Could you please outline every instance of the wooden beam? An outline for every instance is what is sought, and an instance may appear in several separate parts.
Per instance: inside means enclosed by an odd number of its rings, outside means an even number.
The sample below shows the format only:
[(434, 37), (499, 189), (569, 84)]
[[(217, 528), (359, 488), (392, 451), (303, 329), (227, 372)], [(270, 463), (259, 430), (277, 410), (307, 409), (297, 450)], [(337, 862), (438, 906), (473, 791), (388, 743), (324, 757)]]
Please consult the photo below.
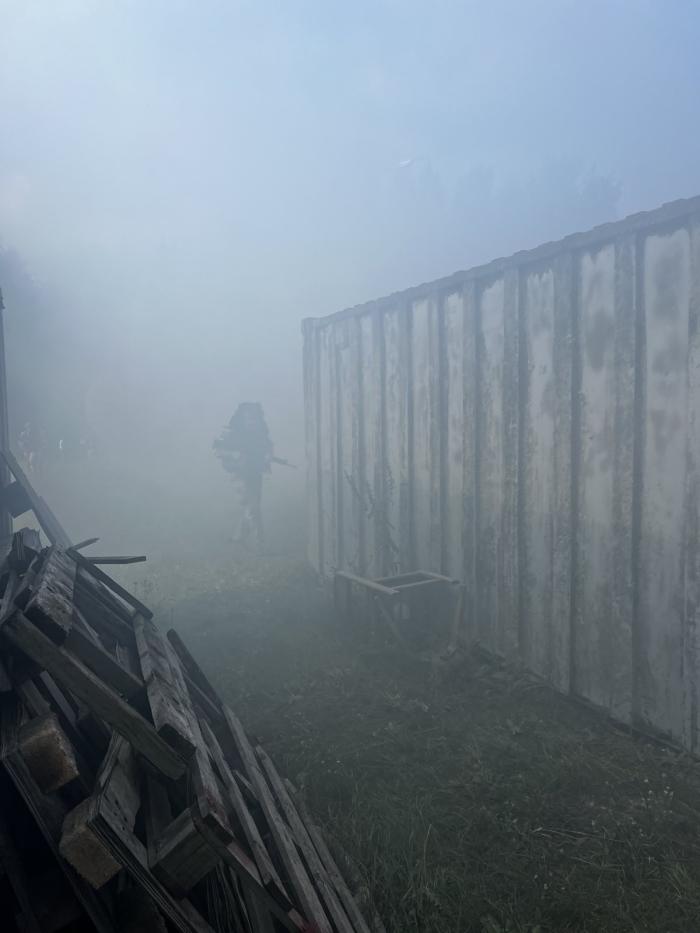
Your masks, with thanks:
[(273, 763), (262, 747), (258, 746), (255, 751), (290, 828), (308, 869), (322, 898), (337, 933), (355, 933), (355, 932), (337, 895), (311, 839), (282, 780)]
[(20, 574), (25, 573), (33, 561), (42, 550), (40, 535), (37, 530), (25, 527), (15, 532), (12, 538), (12, 543), (9, 555), (9, 564)]
[(247, 889), (251, 889), (264, 900), (269, 910), (285, 930), (295, 933), (315, 933), (315, 929), (294, 909), (287, 911), (262, 887), (261, 881), (256, 865), (235, 839), (226, 845), (218, 835), (205, 825), (201, 827), (203, 837), (209, 840), (213, 850), (218, 853), (220, 859), (234, 872), (241, 883)]
[(291, 902), (268, 853), (257, 826), (246, 804), (241, 791), (225, 758), (222, 750), (211, 728), (203, 721), (202, 728), (205, 740), (228, 794), (232, 808), (240, 824), (260, 874), (262, 885), (288, 909), (292, 906)]
[(73, 627), (64, 644), (66, 650), (73, 653), (105, 683), (128, 700), (132, 700), (143, 692), (145, 688), (144, 682), (129, 671), (114, 657), (105, 650), (95, 633), (82, 618), (76, 608)]
[(304, 801), (291, 783), (285, 779), (285, 785), (293, 801), (318, 854), (344, 906), (348, 916), (354, 925), (356, 933), (370, 933), (370, 930), (328, 847), (321, 831), (311, 816)]
[(221, 709), (221, 701), (217, 693), (195, 659), (191, 654), (175, 629), (170, 629), (167, 633), (167, 637), (187, 675), (205, 695), (207, 695), (216, 708)]
[(165, 828), (159, 837), (152, 842), (152, 853), (149, 857), (149, 865), (154, 874), (180, 896), (184, 895), (219, 863), (219, 856), (199, 830), (190, 808), (187, 808)]
[(342, 571), (337, 571), (336, 576), (369, 590), (371, 590), (387, 598), (394, 598), (399, 595), (399, 591), (394, 588), (380, 584), (368, 578), (363, 578), (351, 573)]
[(43, 793), (48, 794), (56, 791), (78, 777), (79, 772), (75, 751), (68, 738), (59, 723), (55, 713), (49, 712), (42, 716), (30, 720), (21, 727), (18, 742), (20, 751), (37, 784)]
[(24, 489), (33, 510), (43, 530), (51, 543), (66, 548), (70, 547), (70, 539), (45, 501), (36, 493), (24, 472), (9, 448), (5, 445), (4, 449), (0, 449), (0, 457), (2, 457), (17, 481)]
[(109, 687), (103, 683), (81, 662), (60, 646), (56, 645), (41, 632), (20, 612), (16, 611), (4, 624), (1, 630), (3, 638), (10, 644), (23, 652), (47, 670), (68, 689), (81, 699), (99, 716), (111, 724), (115, 730), (127, 738), (141, 754), (168, 777), (175, 779), (184, 774), (185, 766), (183, 761), (157, 733), (151, 724)]
[(175, 883), (161, 871), (157, 871), (158, 857), (158, 847), (165, 831), (172, 822), (172, 809), (167, 790), (164, 784), (153, 774), (147, 772), (145, 776), (144, 793), (142, 800), (145, 828), (148, 863), (150, 870), (154, 872), (167, 887), (172, 890)]
[(67, 814), (63, 827), (59, 848), (61, 856), (97, 891), (101, 888), (121, 871), (122, 866), (112, 855), (110, 851), (93, 832), (90, 826), (91, 809), (94, 803), (88, 797)]
[(117, 555), (111, 556), (99, 556), (87, 555), (88, 559), (92, 564), (99, 565), (127, 565), (146, 562), (148, 556), (144, 555), (127, 555), (121, 556)]
[(25, 615), (57, 644), (62, 644), (70, 632), (72, 627), (74, 590), (76, 570), (75, 562), (59, 548), (53, 547), (48, 551), (37, 577), (32, 586), (29, 597), (22, 607)]
[(78, 551), (73, 550), (71, 553), (76, 559), (79, 566), (83, 568), (89, 574), (108, 588), (136, 611), (148, 619), (152, 619), (153, 613), (137, 598), (91, 562), (89, 558), (86, 557)]
[[(94, 749), (86, 744), (74, 710), (60, 688), (46, 671), (41, 671), (35, 682), (29, 681), (17, 686), (17, 694), (32, 717), (40, 717), (51, 712), (56, 713), (61, 728), (65, 733), (70, 743), (76, 760), (78, 772), (78, 783), (83, 794), (90, 795), (94, 781), (95, 763)], [(87, 758), (82, 752), (88, 752)]]
[(224, 716), (239, 755), (244, 764), (248, 777), (252, 784), (283, 864), (307, 921), (315, 926), (319, 933), (332, 933), (332, 928), (298, 853), (294, 842), (284, 821), (277, 810), (272, 794), (259, 767), (252, 747), (240, 722), (230, 709), (224, 705), (223, 710)]
[[(91, 829), (109, 850), (113, 856), (148, 894), (177, 930), (183, 933), (213, 933), (211, 927), (187, 900), (176, 901), (173, 897), (149, 870), (146, 846), (128, 829), (122, 814), (122, 802), (127, 794), (134, 801), (138, 799), (140, 779), (129, 744), (123, 741), (112, 744), (96, 782), (93, 812), (90, 823)], [(127, 805), (127, 809), (133, 809), (134, 803)]]
[(90, 886), (80, 878), (67, 862), (60, 857), (59, 846), (61, 827), (67, 810), (58, 795), (47, 796), (41, 793), (23, 759), (17, 746), (20, 707), (14, 697), (8, 696), (2, 699), (0, 706), (0, 757), (7, 772), (27, 807), (70, 885), (98, 933), (116, 933), (114, 926), (104, 906)]
[(19, 588), (20, 583), (18, 571), (13, 567), (11, 567), (8, 574), (7, 580), (0, 605), (0, 626), (5, 618), (13, 610), (14, 600)]
[(188, 691), (192, 699), (193, 704), (202, 712), (211, 723), (218, 725), (223, 722), (223, 715), (220, 707), (214, 704), (211, 700), (185, 672), (183, 672)]
[(73, 550), (82, 550), (87, 547), (91, 546), (92, 544), (96, 543), (101, 539), (98, 537), (92, 537), (83, 540), (76, 544), (72, 545)]
[(143, 680), (145, 684), (153, 722), (157, 733), (187, 760), (193, 755), (197, 744), (192, 729), (192, 718), (178, 684), (168, 655), (167, 644), (160, 631), (153, 622), (138, 615), (134, 619), (134, 629)]
[(75, 605), (90, 624), (98, 633), (102, 639), (130, 646), (134, 645), (134, 635), (132, 621), (126, 618), (115, 606), (103, 597), (112, 596), (95, 582), (87, 580), (83, 571), (79, 569), (76, 583), (75, 598)]
[(189, 722), (190, 730), (195, 742), (196, 750), (191, 769), (193, 788), (196, 794), (196, 803), (200, 818), (210, 825), (220, 834), (222, 839), (226, 842), (234, 838), (228, 818), (228, 809), (223, 800), (218, 783), (213, 771), (208, 748), (204, 740), (199, 722), (186, 685), (184, 674), (176, 654), (168, 642), (164, 642), (174, 679), (175, 688)]
[(15, 480), (0, 488), (0, 507), (8, 512), (14, 518), (16, 518), (32, 509), (32, 504), (25, 489), (19, 482)]

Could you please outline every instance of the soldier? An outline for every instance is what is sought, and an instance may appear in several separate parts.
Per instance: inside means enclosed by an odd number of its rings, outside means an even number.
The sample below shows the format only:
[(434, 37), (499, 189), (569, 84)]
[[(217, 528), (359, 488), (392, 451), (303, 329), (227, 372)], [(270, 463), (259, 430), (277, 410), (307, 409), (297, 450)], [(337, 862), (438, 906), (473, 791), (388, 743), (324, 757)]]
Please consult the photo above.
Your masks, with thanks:
[(239, 492), (241, 512), (235, 541), (259, 548), (263, 542), (261, 502), (263, 474), (270, 472), (271, 464), (274, 460), (273, 449), (261, 403), (246, 402), (239, 405), (223, 433), (214, 443), (214, 449), (226, 471), (230, 473), (236, 482)]

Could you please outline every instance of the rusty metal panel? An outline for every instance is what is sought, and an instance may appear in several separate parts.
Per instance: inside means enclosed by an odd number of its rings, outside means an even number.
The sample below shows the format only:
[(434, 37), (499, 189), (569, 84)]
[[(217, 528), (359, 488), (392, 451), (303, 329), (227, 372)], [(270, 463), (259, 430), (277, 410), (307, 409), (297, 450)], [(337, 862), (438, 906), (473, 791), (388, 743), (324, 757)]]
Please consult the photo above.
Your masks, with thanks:
[(384, 514), (386, 505), (383, 492), (383, 472), (381, 460), (382, 442), (382, 342), (377, 331), (381, 324), (380, 319), (375, 314), (360, 318), (360, 356), (362, 371), (362, 459), (360, 472), (362, 535), (364, 557), (361, 564), (361, 573), (366, 576), (379, 577), (384, 573), (385, 529)]
[(337, 507), (338, 563), (340, 567), (360, 573), (360, 504), (355, 493), (353, 477), (358, 475), (360, 458), (359, 421), (359, 373), (358, 342), (353, 338), (357, 328), (357, 320), (340, 321), (334, 327), (337, 387), (336, 392), (337, 417), (335, 428), (337, 455)]
[(643, 721), (678, 736), (682, 729), (685, 699), (684, 666), (685, 621), (684, 604), (684, 532), (688, 402), (687, 387), (687, 363), (690, 299), (690, 238), (687, 229), (681, 228), (670, 233), (648, 236), (643, 243), (643, 281), (644, 353), (642, 362), (645, 378), (642, 456), (642, 474), (639, 627), (642, 662), (640, 673), (639, 713)]
[(410, 532), (407, 507), (409, 484), (408, 457), (408, 389), (405, 329), (406, 315), (396, 308), (384, 314), (385, 387), (384, 392), (384, 489), (387, 523), (387, 552), (386, 571), (389, 576), (406, 569), (411, 562), (408, 555)]
[(570, 689), (572, 662), (571, 628), (573, 575), (572, 571), (575, 543), (573, 503), (573, 430), (574, 426), (573, 389), (573, 346), (576, 297), (575, 292), (576, 279), (574, 257), (568, 252), (559, 256), (553, 261), (554, 283), (554, 328), (553, 359), (554, 409), (552, 523), (552, 601), (550, 667), (547, 676), (558, 689), (565, 691)]
[(307, 541), (307, 556), (311, 565), (320, 570), (322, 563), (319, 536), (320, 517), (319, 513), (320, 495), (319, 447), (320, 439), (318, 431), (320, 421), (318, 411), (318, 365), (319, 359), (318, 332), (311, 321), (305, 321), (303, 328), (303, 359), (306, 471)]
[(627, 238), (581, 256), (578, 265), (578, 328), (577, 357), (580, 376), (580, 409), (576, 441), (577, 461), (577, 557), (572, 668), (573, 690), (609, 710), (622, 720), (629, 720), (632, 710), (633, 674), (632, 525), (635, 327), (635, 240)]
[(470, 636), (494, 652), (527, 664), (558, 688), (591, 700), (617, 717), (669, 735), (698, 750), (700, 567), (700, 199), (677, 203), (374, 302), (304, 326), (304, 375), (308, 473), (310, 561), (325, 574), (337, 566), (374, 575), (417, 569), (443, 570), (466, 581)]
[(683, 609), (685, 618), (684, 672), (686, 693), (685, 712), (683, 727), (683, 744), (697, 755), (700, 748), (700, 726), (697, 718), (700, 705), (700, 454), (700, 216), (694, 216), (689, 221), (690, 243), (690, 282), (688, 360), (688, 399), (687, 433), (688, 437), (684, 541), (685, 576), (684, 602)]
[(413, 424), (411, 452), (412, 462), (412, 513), (414, 528), (415, 565), (423, 569), (434, 572), (441, 570), (441, 536), (439, 488), (440, 476), (440, 432), (441, 428), (439, 378), (440, 369), (438, 304), (436, 298), (415, 303), (412, 310), (412, 418)]
[(532, 670), (546, 677), (560, 689), (568, 689), (570, 672), (570, 624), (572, 536), (571, 489), (572, 354), (571, 349), (573, 310), (573, 265), (570, 255), (564, 254), (548, 266), (523, 272), (521, 287), (521, 396), (522, 430), (520, 474), (519, 558), (520, 562), (520, 655)]
[(464, 415), (463, 436), (463, 505), (462, 516), (463, 568), (461, 574), (455, 573), (464, 583), (466, 591), (466, 625), (468, 637), (473, 640), (477, 632), (477, 553), (478, 445), (479, 382), (478, 377), (478, 303), (476, 282), (468, 282), (463, 287), (464, 311), (463, 336), (463, 391), (464, 395), (463, 410)]
[(502, 567), (501, 531), (503, 522), (503, 494), (505, 473), (503, 440), (504, 436), (503, 402), (505, 330), (504, 325), (504, 284), (502, 278), (483, 288), (478, 300), (478, 430), (476, 534), (477, 547), (476, 568), (476, 614), (477, 636), (487, 646), (503, 651), (499, 636), (501, 613), (500, 607)]
[(510, 270), (501, 278), (486, 285), (481, 292), (477, 315), (477, 366), (477, 494), (475, 539), (476, 555), (476, 620), (477, 636), (485, 646), (508, 657), (517, 656), (519, 640), (518, 585), (518, 562), (519, 356), (518, 283), (517, 274)]
[(521, 564), (523, 573), (521, 595), (523, 616), (521, 620), (522, 641), (521, 650), (524, 660), (532, 670), (544, 676), (551, 673), (553, 577), (553, 559), (554, 425), (555, 401), (554, 358), (554, 277), (551, 268), (526, 274), (522, 286), (522, 313), (524, 367), (523, 392), (524, 437), (521, 472), (523, 502), (521, 536), (522, 545)]
[(465, 367), (466, 363), (465, 308), (464, 296), (460, 291), (446, 297), (444, 304), (445, 380), (445, 404), (446, 408), (444, 465), (446, 486), (444, 506), (444, 570), (450, 575), (458, 579), (463, 579), (465, 567), (464, 543), (465, 509), (465, 448), (469, 441), (469, 434), (465, 408)]
[(322, 573), (332, 573), (338, 566), (337, 476), (337, 450), (336, 435), (337, 419), (336, 402), (334, 328), (325, 328), (319, 332), (319, 371), (318, 390), (319, 432), (321, 440), (319, 446), (319, 478), (321, 493), (319, 502), (320, 520), (320, 564)]

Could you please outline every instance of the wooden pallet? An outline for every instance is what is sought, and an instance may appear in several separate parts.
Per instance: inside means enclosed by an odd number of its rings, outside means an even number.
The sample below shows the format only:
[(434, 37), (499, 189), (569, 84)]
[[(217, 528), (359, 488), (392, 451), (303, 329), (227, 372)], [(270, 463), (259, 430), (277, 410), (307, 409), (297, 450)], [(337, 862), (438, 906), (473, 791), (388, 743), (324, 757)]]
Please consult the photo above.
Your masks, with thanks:
[[(49, 520), (54, 543), (42, 549), (36, 536), (19, 531), (8, 544), (0, 571), (0, 752), (5, 785), (22, 805), (25, 821), (43, 841), (43, 859), (59, 873), (64, 911), (53, 910), (53, 917), (74, 917), (77, 909), (99, 933), (171, 928), (188, 933), (233, 930), (243, 933), (304, 933), (369, 933), (369, 928), (309, 814), (263, 748), (251, 742), (235, 713), (224, 704), (176, 632), (163, 635), (148, 608), (69, 543)], [(24, 930), (41, 931), (46, 925), (31, 907), (35, 870), (21, 850), (4, 809), (9, 792), (0, 798), (0, 862), (10, 882), (0, 890), (0, 911), (21, 917)]]

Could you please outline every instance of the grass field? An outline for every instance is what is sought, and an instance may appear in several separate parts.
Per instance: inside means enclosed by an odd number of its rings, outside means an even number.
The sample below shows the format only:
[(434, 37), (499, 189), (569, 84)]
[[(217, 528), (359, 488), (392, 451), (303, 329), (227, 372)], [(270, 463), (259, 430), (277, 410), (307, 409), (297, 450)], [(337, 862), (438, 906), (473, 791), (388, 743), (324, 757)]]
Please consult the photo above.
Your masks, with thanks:
[(679, 752), (615, 729), (603, 717), (559, 696), (529, 678), (473, 657), (436, 682), (421, 665), (384, 646), (370, 646), (338, 626), (312, 576), (302, 563), (283, 559), (202, 567), (201, 573), (171, 565), (153, 566), (136, 586), (157, 609), (163, 623), (176, 625), (219, 688), (289, 776), (301, 786), (330, 835), (351, 855), (390, 933), (637, 933), (693, 933), (700, 928), (700, 781), (698, 765)]

